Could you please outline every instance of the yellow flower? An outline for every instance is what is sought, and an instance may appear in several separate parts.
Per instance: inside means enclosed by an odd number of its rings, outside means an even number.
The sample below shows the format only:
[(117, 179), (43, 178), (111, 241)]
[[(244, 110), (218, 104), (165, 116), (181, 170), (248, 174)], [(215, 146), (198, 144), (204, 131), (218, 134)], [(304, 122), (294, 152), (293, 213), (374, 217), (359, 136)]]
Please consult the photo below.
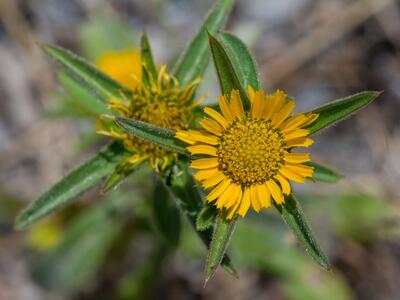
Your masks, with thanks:
[[(200, 82), (200, 77), (186, 86), (181, 87), (176, 78), (167, 72), (166, 66), (161, 66), (156, 77), (152, 77), (147, 67), (140, 62), (136, 61), (137, 56), (133, 55), (129, 56), (126, 52), (126, 55), (119, 55), (111, 54), (108, 58), (107, 64), (110, 68), (103, 69), (108, 75), (113, 76), (113, 74), (118, 82), (117, 73), (120, 78), (126, 78), (130, 76), (132, 82), (126, 87), (132, 89), (132, 97), (129, 99), (124, 98), (120, 99), (113, 98), (109, 100), (109, 109), (126, 118), (132, 118), (152, 124), (166, 129), (177, 130), (188, 128), (194, 118), (192, 111), (194, 107), (198, 105), (201, 100), (192, 102), (195, 90)], [(164, 170), (168, 164), (177, 158), (177, 154), (171, 151), (166, 150), (137, 138), (130, 135), (118, 127), (113, 124), (107, 116), (101, 116), (98, 121), (98, 133), (118, 139), (123, 141), (126, 149), (131, 152), (131, 156), (125, 162), (124, 167), (148, 160), (155, 171), (159, 172)], [(143, 74), (137, 73), (130, 73), (132, 64), (143, 67)], [(115, 68), (111, 68), (114, 64)]]
[(106, 74), (124, 86), (130, 88), (136, 87), (138, 81), (134, 78), (140, 79), (142, 70), (141, 65), (140, 51), (137, 49), (127, 49), (120, 51), (111, 51), (104, 54), (99, 58), (96, 64), (99, 69)]
[(193, 130), (183, 131), (178, 131), (176, 137), (190, 145), (186, 148), (195, 157), (190, 166), (198, 171), (194, 175), (205, 189), (211, 189), (207, 196), (207, 202), (216, 201), (217, 208), (227, 210), (227, 218), (230, 219), (235, 215), (245, 216), (251, 205), (256, 212), (271, 206), (271, 198), (278, 204), (284, 203), (284, 196), (291, 192), (290, 180), (295, 182), (304, 183), (307, 178), (312, 176), (313, 168), (302, 164), (310, 160), (310, 153), (291, 153), (293, 147), (309, 147), (314, 141), (308, 137), (309, 131), (302, 128), (317, 120), (318, 114), (299, 114), (291, 116), (295, 104), (285, 93), (279, 90), (273, 94), (265, 95), (263, 91), (255, 91), (249, 86), (248, 95), (251, 105), (249, 113), (244, 111), (242, 101), (239, 92), (233, 89), (229, 98), (225, 96), (219, 97), (219, 104), (222, 114), (207, 106), (203, 111), (211, 118), (203, 118), (199, 124), (208, 132), (201, 132)]
[(62, 240), (63, 235), (63, 231), (60, 220), (58, 218), (52, 217), (46, 221), (36, 224), (32, 226), (28, 233), (27, 238), (29, 245), (33, 248), (38, 251), (47, 251), (52, 249), (59, 245)]

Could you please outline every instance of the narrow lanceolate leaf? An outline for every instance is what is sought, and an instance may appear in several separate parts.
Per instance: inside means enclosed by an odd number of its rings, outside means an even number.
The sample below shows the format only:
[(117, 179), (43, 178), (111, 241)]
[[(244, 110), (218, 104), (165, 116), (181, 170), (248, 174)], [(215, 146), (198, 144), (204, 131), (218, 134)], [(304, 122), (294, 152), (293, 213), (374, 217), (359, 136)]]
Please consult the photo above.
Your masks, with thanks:
[(155, 226), (158, 232), (164, 240), (169, 247), (176, 248), (179, 242), (180, 232), (180, 216), (179, 211), (176, 206), (172, 198), (169, 190), (165, 186), (160, 177), (156, 177), (155, 181), (154, 192), (152, 202), (152, 209), (154, 220)]
[(59, 74), (59, 79), (63, 87), (67, 93), (72, 104), (82, 111), (89, 115), (93, 117), (97, 117), (98, 115), (110, 113), (106, 105), (91, 94), (87, 89), (82, 87), (81, 83), (62, 70)]
[[(154, 80), (156, 80), (157, 76), (157, 72), (154, 61), (149, 41), (146, 33), (144, 32), (141, 38), (141, 59), (145, 66), (146, 66), (147, 70)], [(147, 74), (147, 72), (142, 72), (142, 74)]]
[(325, 270), (329, 270), (329, 264), (328, 260), (326, 256), (319, 245), (309, 224), (305, 217), (302, 209), (300, 204), (294, 196), (293, 194), (285, 197), (285, 204), (281, 205), (274, 204), (282, 217), (299, 241), (305, 248), (311, 257)]
[(64, 177), (39, 198), (28, 207), (16, 218), (16, 229), (22, 229), (50, 213), (70, 203), (80, 195), (91, 188), (98, 184), (103, 178), (112, 173), (125, 152), (123, 146), (118, 142), (114, 142), (95, 156)]
[(197, 217), (196, 222), (196, 228), (198, 231), (202, 231), (211, 228), (213, 225), (217, 214), (217, 210), (215, 205), (204, 205), (202, 209), (200, 211)]
[(102, 189), (102, 193), (106, 193), (111, 190), (115, 189), (128, 177), (136, 170), (138, 169), (143, 162), (144, 161), (139, 161), (135, 163), (132, 163), (128, 162), (129, 158), (128, 156), (127, 158), (121, 161), (119, 165), (115, 168), (114, 172), (108, 177), (103, 185)]
[(242, 86), (232, 62), (232, 60), (223, 46), (215, 37), (209, 34), (209, 42), (213, 60), (219, 80), (222, 93), (225, 95), (229, 95), (232, 90), (235, 89), (239, 91), (241, 97), (244, 101), (246, 108), (249, 107), (249, 101), (246, 93)]
[[(203, 202), (199, 193), (195, 185), (195, 182), (193, 178), (189, 173), (187, 164), (182, 161), (172, 168), (170, 187), (172, 194), (175, 195), (175, 199), (177, 203), (186, 216), (195, 231), (207, 248), (209, 247), (212, 239), (213, 229), (209, 228), (203, 231), (196, 230), (196, 221), (203, 205)], [(225, 255), (222, 260), (221, 265), (225, 271), (234, 276), (237, 277), (237, 272), (233, 266), (229, 257)]]
[(232, 63), (242, 87), (246, 89), (249, 85), (256, 90), (260, 89), (260, 85), (259, 74), (257, 70), (256, 64), (247, 47), (239, 38), (232, 34), (225, 32), (220, 33), (216, 36), (220, 42), (223, 46)]
[(129, 97), (132, 92), (115, 81), (99, 70), (89, 62), (73, 53), (67, 50), (57, 46), (43, 45), (42, 47), (45, 52), (54, 59), (72, 76), (80, 83), (102, 101), (106, 101), (110, 98), (115, 97), (113, 98)]
[(310, 112), (314, 113), (319, 114), (318, 119), (307, 127), (311, 134), (316, 132), (340, 121), (348, 117), (357, 111), (366, 106), (370, 103), (381, 94), (381, 92), (371, 91), (364, 91), (332, 102), (315, 109)]
[(316, 181), (331, 183), (335, 183), (339, 181), (343, 176), (336, 171), (330, 167), (316, 163), (312, 161), (308, 162), (304, 164), (308, 166), (314, 167), (314, 170), (312, 179)]
[(187, 154), (184, 145), (180, 141), (175, 138), (175, 132), (173, 131), (164, 129), (144, 122), (132, 119), (117, 117), (115, 120), (116, 124), (130, 134), (134, 136), (142, 139), (148, 142), (152, 143), (168, 150), (175, 151), (181, 154)]
[(237, 217), (232, 218), (234, 219), (228, 220), (226, 218), (226, 213), (222, 211), (217, 215), (217, 218), (212, 240), (210, 246), (208, 255), (206, 263), (205, 274), (205, 285), (212, 276), (213, 276), (223, 257), (224, 256), (236, 226)]
[(219, 0), (211, 10), (200, 29), (176, 63), (174, 70), (174, 74), (182, 86), (187, 84), (203, 74), (208, 63), (209, 55), (207, 32), (208, 31), (214, 34), (224, 25), (233, 5), (234, 0)]

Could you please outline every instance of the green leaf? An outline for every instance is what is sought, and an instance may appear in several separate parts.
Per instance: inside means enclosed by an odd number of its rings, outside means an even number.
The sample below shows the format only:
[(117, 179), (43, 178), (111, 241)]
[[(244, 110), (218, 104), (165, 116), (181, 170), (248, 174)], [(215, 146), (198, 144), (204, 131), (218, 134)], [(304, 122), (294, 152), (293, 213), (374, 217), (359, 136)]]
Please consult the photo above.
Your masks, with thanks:
[(221, 43), (213, 36), (209, 33), (209, 42), (212, 54), (213, 60), (219, 80), (222, 93), (225, 95), (230, 95), (231, 91), (234, 89), (238, 90), (240, 94), (246, 108), (248, 108), (250, 104), (247, 95), (242, 86), (239, 79), (230, 57), (225, 49)]
[(174, 68), (174, 74), (181, 86), (186, 85), (195, 80), (198, 76), (202, 75), (208, 63), (209, 58), (209, 54), (207, 32), (208, 31), (214, 34), (224, 25), (233, 5), (234, 0), (219, 0), (214, 6), (209, 13), (200, 29), (178, 60)]
[(381, 92), (371, 91), (364, 91), (332, 102), (315, 109), (310, 112), (320, 114), (317, 120), (305, 128), (306, 129), (310, 130), (310, 134), (314, 133), (318, 131), (342, 120), (348, 117), (352, 114), (371, 103), (373, 100), (381, 94)]
[(304, 246), (307, 252), (323, 269), (328, 270), (330, 269), (328, 260), (318, 243), (311, 228), (306, 219), (300, 204), (293, 194), (285, 197), (285, 204), (279, 205), (274, 202), (274, 204), (284, 220), (303, 246)]
[(242, 87), (245, 89), (250, 85), (256, 90), (260, 89), (260, 85), (259, 74), (257, 70), (256, 64), (247, 47), (239, 38), (232, 34), (227, 32), (223, 32), (217, 35), (218, 39), (224, 48), (227, 54), (230, 59), (235, 70)]
[(42, 48), (47, 54), (53, 58), (72, 76), (87, 89), (102, 101), (106, 101), (111, 97), (118, 98), (125, 97), (129, 98), (132, 92), (115, 81), (103, 73), (90, 63), (84, 59), (69, 51), (60, 47), (47, 45), (43, 45)]
[[(211, 242), (213, 232), (211, 228), (201, 231), (196, 230), (196, 221), (203, 205), (203, 202), (199, 193), (195, 185), (195, 182), (193, 178), (189, 173), (187, 163), (181, 160), (178, 164), (172, 167), (172, 173), (169, 187), (174, 195), (178, 205), (185, 214), (187, 218), (199, 237), (208, 249)], [(225, 255), (222, 260), (221, 265), (228, 273), (236, 277), (237, 277), (237, 272), (233, 266), (229, 257)]]
[(217, 210), (215, 205), (210, 204), (210, 205), (207, 204), (202, 208), (197, 217), (196, 222), (196, 228), (198, 231), (202, 231), (208, 229), (212, 227), (217, 214)]
[(118, 142), (114, 142), (95, 156), (64, 177), (37, 200), (30, 205), (17, 217), (15, 227), (18, 229), (22, 229), (34, 222), (56, 210), (70, 203), (80, 195), (96, 185), (105, 177), (112, 173), (125, 152), (122, 144)]
[(226, 218), (226, 213), (222, 210), (217, 216), (216, 224), (215, 227), (207, 258), (205, 270), (205, 285), (212, 276), (213, 276), (217, 268), (220, 264), (229, 244), (231, 238), (236, 227), (237, 217), (232, 218), (234, 219), (228, 220)]
[(65, 90), (70, 97), (70, 101), (76, 106), (85, 112), (95, 117), (99, 115), (109, 113), (109, 111), (104, 103), (100, 101), (95, 97), (76, 80), (65, 72), (61, 71), (59, 74), (59, 79)]
[(168, 150), (175, 151), (181, 154), (187, 154), (185, 147), (179, 140), (175, 138), (175, 133), (174, 131), (161, 128), (144, 122), (132, 119), (117, 117), (115, 119), (115, 123), (127, 132), (135, 137), (140, 138), (146, 141), (154, 144)]
[(158, 177), (156, 177), (155, 182), (154, 192), (152, 204), (152, 210), (154, 218), (154, 222), (157, 230), (165, 241), (167, 245), (173, 248), (176, 248), (179, 242), (180, 232), (180, 214), (170, 194), (170, 191), (165, 187), (163, 181)]
[(157, 72), (154, 61), (149, 41), (146, 33), (144, 32), (141, 38), (141, 59), (147, 69), (143, 70), (142, 75), (147, 74), (147, 70), (151, 77), (152, 76), (153, 80), (157, 80)]
[(102, 189), (102, 193), (105, 193), (111, 190), (116, 188), (119, 185), (129, 176), (135, 171), (137, 170), (139, 166), (143, 163), (143, 161), (135, 162), (137, 163), (132, 163), (128, 162), (129, 158), (128, 156), (127, 158), (122, 160), (119, 165), (113, 173), (109, 176), (104, 184)]
[(97, 205), (91, 207), (81, 212), (78, 216), (71, 220), (71, 225), (67, 227), (62, 243), (49, 253), (37, 261), (33, 269), (33, 277), (42, 285), (49, 289), (63, 290), (68, 291), (76, 291), (83, 287), (88, 281), (94, 277), (103, 263), (112, 247), (118, 232), (122, 229), (123, 225), (127, 218), (126, 209), (132, 209), (134, 203), (131, 196), (121, 196), (117, 197), (109, 197)]
[(303, 163), (308, 166), (314, 167), (314, 170), (312, 179), (316, 181), (331, 183), (335, 183), (339, 181), (343, 176), (341, 175), (336, 171), (329, 167), (311, 161), (309, 162)]

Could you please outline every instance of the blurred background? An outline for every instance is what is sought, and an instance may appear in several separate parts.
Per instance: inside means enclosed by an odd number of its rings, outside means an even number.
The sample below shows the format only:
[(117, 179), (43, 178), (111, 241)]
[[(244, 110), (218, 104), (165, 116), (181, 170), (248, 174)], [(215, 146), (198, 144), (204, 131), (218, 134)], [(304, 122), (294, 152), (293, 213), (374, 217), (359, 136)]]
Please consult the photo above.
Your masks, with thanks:
[[(154, 229), (148, 199), (152, 197), (147, 168), (133, 175), (116, 191), (101, 197), (97, 188), (57, 214), (23, 232), (13, 231), (13, 220), (20, 209), (35, 199), (73, 167), (86, 159), (109, 141), (94, 134), (95, 119), (88, 108), (92, 96), (67, 79), (41, 51), (37, 43), (57, 44), (76, 52), (95, 63), (99, 56), (112, 50), (137, 48), (142, 29), (147, 31), (157, 63), (172, 63), (195, 32), (214, 1), (164, 0), (68, 0), (0, 0), (0, 300), (73, 299), (384, 299), (400, 299), (400, 121), (400, 2), (392, 0), (238, 0), (226, 28), (244, 40), (256, 58), (265, 91), (283, 89), (297, 100), (297, 111), (305, 111), (332, 100), (365, 90), (385, 91), (373, 104), (349, 119), (318, 134), (311, 152), (315, 161), (335, 166), (344, 177), (339, 184), (311, 183), (302, 188), (296, 187), (299, 197), (319, 239), (332, 264), (332, 272), (323, 272), (306, 254), (273, 210), (241, 220), (230, 247), (230, 253), (241, 275), (238, 280), (221, 271), (203, 289), (203, 273), (205, 250), (187, 226), (182, 226), (179, 246), (174, 250), (166, 247)], [(210, 64), (198, 93), (213, 103), (219, 92), (214, 69)]]

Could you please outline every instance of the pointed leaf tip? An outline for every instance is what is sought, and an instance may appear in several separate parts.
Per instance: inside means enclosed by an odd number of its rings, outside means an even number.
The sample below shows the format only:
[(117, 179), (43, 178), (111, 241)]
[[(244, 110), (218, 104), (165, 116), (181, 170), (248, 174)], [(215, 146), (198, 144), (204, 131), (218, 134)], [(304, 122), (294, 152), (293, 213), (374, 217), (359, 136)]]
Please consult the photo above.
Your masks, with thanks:
[(316, 121), (311, 124), (305, 128), (309, 130), (311, 134), (330, 126), (349, 117), (351, 115), (369, 104), (379, 96), (383, 92), (375, 91), (365, 91), (350, 96), (333, 101), (327, 104), (313, 110), (311, 112), (319, 115)]
[(206, 262), (205, 271), (205, 285), (209, 280), (215, 273), (222, 260), (229, 245), (232, 236), (235, 230), (237, 221), (237, 217), (230, 220), (226, 219), (226, 212), (220, 212), (217, 217), (212, 240), (210, 246)]

